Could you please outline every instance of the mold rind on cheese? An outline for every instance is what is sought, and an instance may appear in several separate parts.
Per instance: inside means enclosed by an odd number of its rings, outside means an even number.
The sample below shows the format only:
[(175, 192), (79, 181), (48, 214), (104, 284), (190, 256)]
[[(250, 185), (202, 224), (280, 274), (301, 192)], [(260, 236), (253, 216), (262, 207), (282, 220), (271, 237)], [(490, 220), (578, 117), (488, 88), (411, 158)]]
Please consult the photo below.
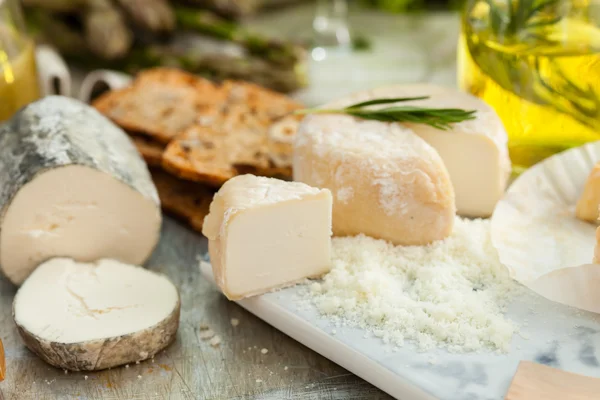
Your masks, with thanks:
[(437, 152), (411, 130), (399, 124), (359, 119), (348, 115), (330, 114), (308, 115), (302, 122), (296, 137), (293, 167), (295, 180), (314, 186), (329, 189), (333, 194), (333, 233), (337, 236), (364, 234), (390, 241), (396, 244), (419, 245), (445, 238), (452, 232), (455, 212), (454, 193), (448, 172)]
[(13, 304), (13, 318), (27, 347), (46, 362), (59, 368), (76, 371), (99, 370), (150, 358), (170, 344), (175, 338), (179, 323), (180, 301), (177, 289), (166, 277), (136, 266), (128, 265), (112, 260), (100, 260), (94, 264), (78, 263), (71, 259), (55, 258), (39, 266), (17, 292)]
[(398, 105), (407, 106), (420, 106), (434, 108), (457, 108), (476, 111), (475, 119), (454, 123), (449, 130), (440, 130), (425, 124), (407, 123), (402, 124), (422, 138), (439, 153), (449, 173), (454, 189), (458, 214), (473, 217), (489, 217), (506, 189), (511, 171), (511, 163), (508, 151), (508, 136), (500, 118), (491, 107), (482, 100), (472, 95), (453, 89), (433, 84), (420, 84), (415, 84), (386, 86), (356, 93), (326, 106), (326, 108), (347, 106), (355, 103), (378, 98), (391, 98), (429, 96), (428, 99), (403, 102)]
[[(93, 261), (101, 257), (118, 258), (133, 264), (143, 263), (150, 255), (158, 240), (161, 222), (160, 206), (157, 193), (145, 164), (127, 135), (94, 109), (76, 100), (58, 96), (50, 96), (24, 107), (10, 120), (0, 127), (0, 183), (3, 189), (0, 193), (0, 268), (13, 283), (20, 284), (39, 263), (56, 256), (73, 256), (85, 261)], [(85, 254), (86, 245), (90, 251)]]

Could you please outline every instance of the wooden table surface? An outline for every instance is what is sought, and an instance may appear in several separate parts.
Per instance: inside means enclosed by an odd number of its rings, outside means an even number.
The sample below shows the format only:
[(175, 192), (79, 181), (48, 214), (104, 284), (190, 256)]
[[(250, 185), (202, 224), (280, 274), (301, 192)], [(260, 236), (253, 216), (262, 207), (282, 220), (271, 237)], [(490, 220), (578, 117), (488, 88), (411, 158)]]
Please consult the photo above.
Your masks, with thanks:
[[(206, 252), (206, 239), (173, 220), (165, 218), (161, 241), (148, 266), (169, 276), (180, 289), (182, 301), (181, 322), (176, 342), (153, 360), (94, 373), (67, 373), (49, 366), (38, 359), (22, 345), (11, 317), (11, 305), (16, 288), (0, 277), (0, 336), (4, 342), (7, 360), (7, 379), (0, 383), (0, 399), (266, 399), (390, 399), (387, 395), (340, 367), (281, 333), (226, 299), (201, 277), (197, 259)], [(308, 102), (318, 102), (341, 91), (390, 82), (425, 81), (453, 84), (455, 73), (455, 51), (459, 17), (455, 14), (445, 13), (404, 16), (384, 16), (373, 13), (355, 13), (350, 19), (352, 28), (370, 38), (375, 46), (373, 52), (354, 55), (351, 63), (311, 65), (314, 86), (300, 94)], [(287, 36), (310, 28), (313, 8), (301, 5), (292, 12), (272, 13), (248, 23), (254, 28)], [(207, 325), (222, 338), (221, 346), (213, 347), (198, 337), (201, 324)], [(354, 68), (351, 80), (339, 72), (339, 66), (346, 64), (345, 73)], [(230, 322), (233, 317), (240, 321), (235, 328)]]

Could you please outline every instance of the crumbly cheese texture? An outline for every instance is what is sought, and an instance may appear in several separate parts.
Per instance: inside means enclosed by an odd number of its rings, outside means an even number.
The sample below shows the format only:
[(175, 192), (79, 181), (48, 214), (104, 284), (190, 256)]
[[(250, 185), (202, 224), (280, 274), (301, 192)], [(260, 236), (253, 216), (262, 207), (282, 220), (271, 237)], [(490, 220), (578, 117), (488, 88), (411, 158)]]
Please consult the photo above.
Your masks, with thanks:
[(299, 182), (288, 182), (271, 178), (244, 175), (228, 180), (215, 196), (210, 207), (210, 213), (204, 220), (203, 233), (209, 240), (209, 252), (216, 282), (229, 299), (236, 300), (293, 284), (308, 277), (320, 276), (330, 269), (330, 248), (332, 199), (329, 190), (314, 188)]
[(334, 238), (332, 248), (332, 271), (321, 280), (307, 287), (306, 297), (321, 314), (339, 324), (362, 327), (391, 345), (402, 346), (407, 340), (413, 341), (421, 351), (441, 346), (452, 352), (480, 351), (484, 349), (508, 351), (515, 326), (504, 314), (506, 306), (518, 287), (510, 278), (507, 271), (499, 261), (490, 237), (490, 222), (485, 220), (465, 220), (457, 218), (452, 236), (428, 246), (394, 246), (388, 242), (361, 235), (354, 237)]
[(451, 233), (455, 211), (454, 194), (448, 173), (437, 152), (409, 129), (400, 125), (359, 119), (347, 115), (320, 114), (306, 116), (296, 135), (293, 167), (295, 180), (331, 190), (333, 197), (333, 231), (336, 236), (363, 234), (387, 240), (397, 244), (424, 244), (447, 237)]
[(600, 199), (600, 163), (595, 164), (586, 181), (581, 196), (578, 201), (576, 208), (576, 217), (587, 222), (597, 223), (600, 212), (599, 213)]
[(511, 164), (507, 147), (508, 137), (501, 120), (492, 108), (479, 98), (457, 90), (432, 84), (410, 84), (384, 87), (357, 93), (328, 106), (341, 107), (376, 98), (429, 96), (429, 99), (403, 102), (399, 105), (438, 108), (458, 108), (476, 111), (474, 119), (453, 124), (449, 130), (440, 130), (424, 124), (407, 123), (403, 124), (424, 140), (438, 152), (448, 170), (454, 188), (457, 211), (460, 215), (475, 217), (487, 217), (492, 214), (495, 206), (505, 191), (511, 170)]

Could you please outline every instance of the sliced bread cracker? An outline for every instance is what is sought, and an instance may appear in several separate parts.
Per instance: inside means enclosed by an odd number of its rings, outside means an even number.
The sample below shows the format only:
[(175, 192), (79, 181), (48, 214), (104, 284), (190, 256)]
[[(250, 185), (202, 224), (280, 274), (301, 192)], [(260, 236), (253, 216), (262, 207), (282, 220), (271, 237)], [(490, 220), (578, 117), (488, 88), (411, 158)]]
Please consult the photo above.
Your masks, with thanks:
[(163, 167), (170, 172), (179, 177), (215, 186), (219, 186), (232, 177), (244, 173), (254, 173), (260, 175), (290, 177), (291, 171), (292, 142), (300, 117), (289, 114), (302, 106), (282, 95), (252, 84), (227, 81), (223, 86), (228, 99), (217, 113), (199, 120), (171, 141), (163, 154)]
[(147, 135), (155, 140), (166, 144), (179, 133), (195, 122), (199, 115), (210, 115), (215, 106), (224, 102), (225, 94), (221, 88), (207, 80), (177, 69), (167, 68), (155, 68), (144, 71), (137, 76), (130, 87), (106, 93), (93, 102), (93, 106), (124, 129)]
[(151, 138), (143, 135), (128, 133), (133, 142), (137, 149), (144, 159), (149, 166), (160, 167), (162, 163), (162, 155), (165, 149), (165, 144), (155, 141)]
[(192, 182), (186, 182), (175, 177), (162, 170), (155, 168), (151, 168), (151, 174), (159, 195), (162, 207), (164, 211), (172, 215), (181, 219), (190, 225), (196, 231), (201, 232), (205, 216), (208, 214), (210, 204), (214, 196), (215, 190), (207, 186)]

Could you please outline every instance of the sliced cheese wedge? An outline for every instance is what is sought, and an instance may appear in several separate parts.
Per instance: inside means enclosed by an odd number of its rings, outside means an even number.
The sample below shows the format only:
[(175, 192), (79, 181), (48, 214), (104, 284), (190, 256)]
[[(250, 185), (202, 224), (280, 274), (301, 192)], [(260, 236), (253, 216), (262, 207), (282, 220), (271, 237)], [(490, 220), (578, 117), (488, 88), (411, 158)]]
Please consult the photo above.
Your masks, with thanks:
[(600, 214), (599, 210), (600, 202), (600, 163), (594, 164), (594, 166), (588, 177), (584, 186), (583, 192), (580, 197), (576, 207), (576, 215), (580, 220), (596, 223)]
[(302, 122), (296, 136), (293, 164), (294, 179), (318, 187), (330, 189), (333, 194), (333, 231), (336, 236), (343, 236), (364, 234), (400, 245), (422, 245), (445, 238), (452, 232), (455, 213), (454, 193), (448, 172), (437, 152), (411, 130), (399, 124), (359, 119), (347, 115), (329, 114), (308, 115)]
[(492, 108), (475, 96), (453, 89), (432, 84), (411, 84), (383, 87), (357, 93), (336, 103), (335, 106), (346, 106), (354, 103), (379, 98), (430, 96), (424, 100), (403, 102), (398, 105), (407, 106), (420, 106), (432, 108), (457, 108), (476, 111), (475, 119), (453, 124), (449, 130), (440, 130), (425, 124), (406, 123), (404, 124), (436, 150), (441, 157), (447, 169), (453, 184), (458, 214), (473, 217), (487, 217), (491, 215), (495, 206), (505, 191), (511, 170), (511, 165), (507, 145), (508, 137), (501, 120)]
[(243, 175), (234, 178), (225, 183), (215, 196), (203, 225), (203, 233), (209, 240), (209, 253), (216, 282), (226, 296), (233, 300), (263, 293), (273, 289), (293, 284), (303, 279), (321, 275), (330, 269), (330, 248), (332, 199), (329, 190), (316, 189), (302, 183), (288, 182), (270, 178)]

